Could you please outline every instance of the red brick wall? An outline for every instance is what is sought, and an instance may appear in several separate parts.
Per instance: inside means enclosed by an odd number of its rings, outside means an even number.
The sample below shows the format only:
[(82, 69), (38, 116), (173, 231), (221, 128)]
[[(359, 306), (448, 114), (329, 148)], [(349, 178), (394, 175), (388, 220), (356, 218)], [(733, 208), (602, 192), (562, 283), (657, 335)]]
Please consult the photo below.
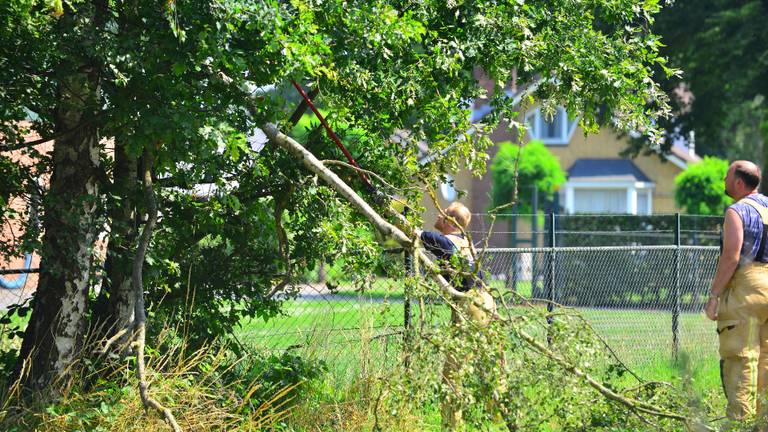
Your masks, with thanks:
[[(11, 197), (8, 204), (12, 208), (17, 212), (16, 219), (3, 221), (0, 237), (4, 241), (12, 241), (20, 237), (23, 233), (22, 221), (28, 217), (28, 203), (24, 197)], [(38, 274), (28, 274), (25, 286), (19, 289), (11, 290), (0, 288), (0, 309), (31, 296), (37, 286), (38, 280)], [(25, 263), (25, 256), (15, 257), (7, 257), (0, 255), (0, 269), (16, 269), (23, 268)], [(17, 150), (4, 155), (9, 155), (12, 160), (25, 166), (31, 166), (35, 162), (22, 150)], [(35, 146), (38, 151), (45, 154), (51, 152), (53, 148), (53, 142), (52, 141)], [(39, 267), (40, 259), (37, 254), (33, 254), (32, 267)], [(30, 134), (24, 138), (28, 141), (40, 140), (38, 134)], [(16, 275), (2, 275), (6, 281), (12, 281), (22, 276)]]

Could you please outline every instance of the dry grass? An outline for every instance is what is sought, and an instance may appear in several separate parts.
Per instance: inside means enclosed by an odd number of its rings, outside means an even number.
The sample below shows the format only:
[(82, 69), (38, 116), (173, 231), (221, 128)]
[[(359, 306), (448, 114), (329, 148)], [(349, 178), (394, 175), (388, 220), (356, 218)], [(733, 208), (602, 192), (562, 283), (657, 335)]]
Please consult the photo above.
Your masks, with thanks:
[[(203, 347), (187, 354), (183, 342), (164, 344), (170, 347), (161, 355), (148, 355), (148, 370), (149, 393), (172, 410), (183, 430), (200, 432), (217, 431), (258, 431), (271, 429), (289, 415), (287, 395), (293, 387), (278, 389), (270, 400), (253, 407), (250, 396), (261, 388), (259, 382), (226, 381), (221, 378), (245, 359), (233, 359), (230, 351), (220, 345)], [(81, 362), (78, 374), (55, 400), (43, 394), (23, 399), (18, 396), (18, 386), (11, 386), (0, 393), (0, 430), (11, 432), (32, 431), (118, 431), (122, 432), (171, 430), (155, 411), (145, 411), (135, 382), (134, 361), (128, 360), (121, 364), (103, 363), (98, 367), (89, 362)], [(169, 332), (165, 332), (158, 339), (161, 344), (164, 338), (170, 338)]]

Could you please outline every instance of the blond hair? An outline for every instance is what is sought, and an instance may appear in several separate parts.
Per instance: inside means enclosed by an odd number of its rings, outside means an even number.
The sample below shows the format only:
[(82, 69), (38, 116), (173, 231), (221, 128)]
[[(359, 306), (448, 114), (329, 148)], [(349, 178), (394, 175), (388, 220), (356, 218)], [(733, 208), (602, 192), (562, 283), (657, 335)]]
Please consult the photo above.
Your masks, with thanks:
[(471, 214), (469, 210), (466, 206), (459, 202), (453, 202), (444, 210), (445, 214), (453, 218), (460, 226), (462, 228), (466, 229), (470, 222), (471, 218)]

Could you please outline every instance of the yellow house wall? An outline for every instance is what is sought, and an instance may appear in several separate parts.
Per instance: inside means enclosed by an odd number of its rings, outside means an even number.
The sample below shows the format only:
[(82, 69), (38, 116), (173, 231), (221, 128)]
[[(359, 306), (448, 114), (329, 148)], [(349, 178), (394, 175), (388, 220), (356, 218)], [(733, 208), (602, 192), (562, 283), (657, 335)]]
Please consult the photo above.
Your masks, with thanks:
[[(606, 128), (602, 129), (596, 134), (585, 136), (582, 129), (578, 127), (568, 145), (547, 145), (548, 149), (559, 159), (561, 167), (567, 171), (577, 159), (590, 158), (615, 158), (619, 157), (620, 152), (627, 148), (627, 140), (620, 138), (610, 129)], [(655, 185), (652, 197), (652, 209), (654, 214), (675, 213), (678, 209), (674, 202), (674, 179), (683, 170), (671, 162), (660, 158), (656, 155), (640, 155), (631, 160)]]
[[(479, 213), (486, 209), (479, 211), (471, 208), (469, 201), (469, 195), (471, 192), (473, 178), (470, 172), (466, 169), (462, 169), (456, 173), (449, 173), (454, 178), (454, 186), (457, 192), (462, 191), (467, 193), (456, 200), (463, 203), (468, 206), (473, 213)], [(426, 229), (432, 229), (437, 217), (439, 214), (432, 200), (425, 189), (422, 197), (421, 206), (426, 209), (422, 214), (423, 223)], [(451, 203), (444, 199), (438, 187), (436, 194), (440, 207), (444, 209)]]

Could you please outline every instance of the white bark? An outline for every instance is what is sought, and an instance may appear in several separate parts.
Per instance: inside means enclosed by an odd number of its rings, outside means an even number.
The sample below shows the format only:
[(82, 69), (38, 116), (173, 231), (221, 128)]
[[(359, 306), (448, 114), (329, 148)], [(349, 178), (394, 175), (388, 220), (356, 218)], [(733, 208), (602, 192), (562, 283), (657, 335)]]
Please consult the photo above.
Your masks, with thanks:
[(53, 151), (53, 171), (48, 199), (45, 204), (40, 278), (35, 296), (33, 312), (26, 330), (15, 372), (28, 388), (42, 389), (56, 383), (66, 386), (72, 376), (74, 363), (82, 348), (86, 325), (89, 289), (92, 271), (91, 253), (99, 228), (97, 220), (99, 197), (99, 142), (98, 129), (90, 123), (92, 111), (99, 103), (98, 79), (84, 66), (83, 70), (66, 77), (58, 89), (58, 103), (56, 113), (56, 128), (60, 134)]

